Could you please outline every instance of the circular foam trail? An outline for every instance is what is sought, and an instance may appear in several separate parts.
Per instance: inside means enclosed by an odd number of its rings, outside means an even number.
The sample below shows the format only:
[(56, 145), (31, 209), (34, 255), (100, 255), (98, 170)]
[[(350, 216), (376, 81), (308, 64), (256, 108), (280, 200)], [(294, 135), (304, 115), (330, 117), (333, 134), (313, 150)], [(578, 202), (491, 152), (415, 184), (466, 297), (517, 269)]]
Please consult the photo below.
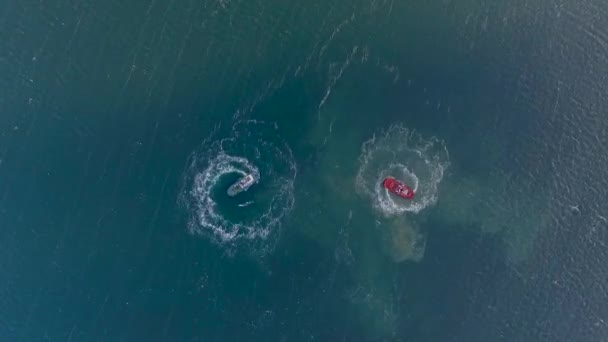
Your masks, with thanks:
[[(436, 202), (438, 194), (438, 186), (449, 164), (449, 156), (444, 142), (434, 137), (426, 138), (416, 132), (401, 125), (394, 125), (363, 143), (359, 160), (359, 168), (356, 178), (356, 188), (359, 193), (370, 198), (375, 208), (387, 217), (407, 212), (418, 213)], [(413, 188), (416, 194), (412, 200), (405, 200), (390, 193), (382, 185), (383, 180), (390, 175)]]
[[(294, 205), (294, 182), (297, 171), (295, 160), (290, 149), (278, 136), (277, 126), (253, 120), (236, 122), (232, 127), (229, 137), (220, 139), (216, 130), (205, 140), (200, 149), (192, 154), (185, 176), (185, 189), (182, 195), (182, 200), (190, 213), (189, 229), (191, 233), (204, 235), (221, 244), (233, 243), (244, 240), (266, 240), (276, 228), (280, 226), (281, 221)], [(250, 189), (234, 197), (229, 197), (225, 191), (230, 184), (246, 174), (252, 174), (256, 182)]]

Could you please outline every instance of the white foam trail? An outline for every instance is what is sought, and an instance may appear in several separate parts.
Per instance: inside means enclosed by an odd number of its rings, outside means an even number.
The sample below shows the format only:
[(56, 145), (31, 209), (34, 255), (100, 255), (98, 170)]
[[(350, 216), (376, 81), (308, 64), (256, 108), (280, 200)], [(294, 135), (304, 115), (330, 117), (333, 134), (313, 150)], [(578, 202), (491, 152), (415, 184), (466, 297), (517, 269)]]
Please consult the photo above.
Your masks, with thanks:
[(252, 174), (257, 181), (260, 177), (259, 170), (246, 159), (246, 158), (231, 156), (221, 152), (218, 156), (209, 162), (209, 166), (195, 177), (194, 186), (192, 190), (192, 196), (198, 199), (197, 208), (199, 223), (204, 227), (211, 229), (223, 241), (228, 241), (234, 239), (242, 228), (246, 228), (250, 234), (255, 234), (255, 230), (250, 227), (241, 227), (241, 224), (232, 224), (223, 218), (217, 209), (217, 204), (211, 196), (211, 192), (222, 176), (233, 173), (237, 173), (241, 175)]
[[(375, 135), (363, 144), (359, 160), (360, 166), (356, 179), (356, 188), (359, 193), (371, 198), (374, 207), (385, 216), (392, 216), (406, 212), (417, 213), (437, 202), (438, 186), (449, 164), (449, 156), (444, 143), (436, 138), (425, 138), (413, 131), (401, 125), (394, 125), (377, 137)], [(382, 185), (383, 178), (391, 176), (403, 181), (414, 189), (416, 194), (413, 200), (404, 200), (389, 193)]]
[[(194, 234), (203, 234), (222, 244), (239, 240), (266, 239), (273, 230), (280, 225), (280, 221), (292, 208), (294, 204), (293, 185), (297, 170), (291, 150), (282, 142), (276, 143), (278, 126), (250, 120), (237, 122), (232, 128), (230, 138), (216, 139), (216, 131), (204, 142), (200, 150), (193, 154), (191, 163), (186, 173), (186, 186), (191, 188), (183, 196), (185, 204), (192, 214), (188, 229)], [(213, 195), (219, 193), (223, 195), (226, 191), (215, 191), (222, 177), (235, 173), (241, 175), (252, 174), (257, 182), (263, 182), (270, 193), (265, 200), (255, 200), (256, 206), (261, 206), (259, 210), (248, 212), (249, 216), (241, 220), (231, 219), (222, 211)], [(235, 205), (242, 208), (252, 205), (255, 201), (250, 201)]]
[(248, 202), (240, 204), (237, 205), (240, 207), (246, 207), (254, 203), (253, 201), (248, 201)]

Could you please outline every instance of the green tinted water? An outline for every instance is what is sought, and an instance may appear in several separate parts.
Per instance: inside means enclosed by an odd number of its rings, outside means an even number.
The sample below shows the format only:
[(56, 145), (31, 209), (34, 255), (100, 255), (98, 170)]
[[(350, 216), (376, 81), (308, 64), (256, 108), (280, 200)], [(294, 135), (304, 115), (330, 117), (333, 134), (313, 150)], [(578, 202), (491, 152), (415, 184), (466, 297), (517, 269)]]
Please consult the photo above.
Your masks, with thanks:
[[(502, 110), (510, 83), (500, 79), (502, 65), (517, 41), (511, 38), (526, 13), (479, 3), (388, 1), (323, 2), (223, 1), (10, 3), (0, 14), (1, 122), (0, 161), (3, 257), (2, 272), (8, 274), (1, 335), (8, 340), (348, 340), (450, 340), (471, 293), (471, 276), (481, 271), (488, 282), (528, 255), (532, 244), (523, 243), (542, 226), (545, 193), (530, 179), (541, 195), (524, 197), (516, 204), (507, 197), (520, 169), (504, 167), (521, 146), (505, 142), (513, 127)], [(393, 162), (398, 172), (412, 171), (421, 181), (419, 211), (397, 202), (397, 213), (378, 208), (375, 187)], [(226, 198), (224, 189), (250, 167), (260, 171), (260, 182), (238, 198)], [(373, 158), (374, 167), (358, 185), (357, 177), (367, 160), (364, 143), (385, 153)], [(526, 122), (515, 114), (514, 122)]]

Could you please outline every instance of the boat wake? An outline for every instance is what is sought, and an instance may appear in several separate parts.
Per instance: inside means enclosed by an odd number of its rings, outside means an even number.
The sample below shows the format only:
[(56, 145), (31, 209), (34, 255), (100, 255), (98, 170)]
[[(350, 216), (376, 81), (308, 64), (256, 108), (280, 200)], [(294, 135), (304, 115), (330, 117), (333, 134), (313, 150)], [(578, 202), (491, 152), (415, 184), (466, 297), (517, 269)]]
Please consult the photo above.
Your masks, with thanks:
[[(291, 151), (285, 143), (278, 138), (277, 127), (263, 122), (251, 120), (237, 122), (231, 128), (230, 137), (218, 139), (218, 132), (214, 131), (203, 143), (200, 149), (192, 154), (185, 175), (185, 189), (180, 197), (190, 214), (189, 229), (192, 234), (204, 235), (221, 244), (232, 244), (242, 240), (266, 240), (280, 224), (283, 217), (294, 207), (294, 181), (297, 171), (295, 161)], [(238, 179), (247, 174), (252, 174), (257, 182), (249, 190), (234, 197), (227, 196), (226, 189)]]
[[(356, 180), (357, 191), (362, 195), (370, 197), (374, 207), (386, 216), (392, 216), (407, 212), (417, 213), (436, 202), (438, 193), (438, 186), (449, 164), (449, 156), (444, 143), (440, 140), (433, 137), (427, 139), (416, 132), (400, 125), (393, 125), (386, 131), (374, 136), (369, 140), (363, 143), (359, 161), (360, 165)], [(405, 200), (390, 194), (382, 185), (383, 178), (392, 176), (413, 188), (416, 194), (412, 200)]]

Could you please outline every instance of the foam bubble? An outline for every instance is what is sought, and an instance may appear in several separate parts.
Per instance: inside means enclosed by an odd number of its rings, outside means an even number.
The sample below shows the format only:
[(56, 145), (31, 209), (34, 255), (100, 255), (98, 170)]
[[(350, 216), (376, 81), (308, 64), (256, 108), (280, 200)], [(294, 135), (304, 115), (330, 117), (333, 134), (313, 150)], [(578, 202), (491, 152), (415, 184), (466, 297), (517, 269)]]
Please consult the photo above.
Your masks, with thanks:
[[(360, 166), (356, 179), (356, 188), (359, 193), (371, 199), (374, 207), (385, 216), (393, 216), (406, 212), (417, 213), (437, 202), (438, 186), (449, 164), (449, 156), (444, 142), (434, 137), (426, 138), (416, 132), (401, 125), (394, 125), (363, 143), (359, 160)], [(416, 193), (413, 200), (404, 200), (389, 193), (382, 185), (383, 178), (391, 176), (402, 181), (412, 187)]]
[[(288, 146), (278, 138), (277, 126), (251, 120), (237, 122), (231, 128), (230, 137), (219, 139), (217, 129), (205, 140), (200, 149), (192, 155), (185, 177), (185, 189), (181, 197), (190, 214), (189, 229), (191, 233), (204, 235), (221, 244), (232, 243), (243, 240), (266, 240), (279, 225), (284, 216), (294, 207), (294, 182), (297, 170), (294, 158)], [(231, 198), (226, 194), (227, 180), (234, 180), (247, 174), (252, 174), (257, 182), (248, 191)]]

